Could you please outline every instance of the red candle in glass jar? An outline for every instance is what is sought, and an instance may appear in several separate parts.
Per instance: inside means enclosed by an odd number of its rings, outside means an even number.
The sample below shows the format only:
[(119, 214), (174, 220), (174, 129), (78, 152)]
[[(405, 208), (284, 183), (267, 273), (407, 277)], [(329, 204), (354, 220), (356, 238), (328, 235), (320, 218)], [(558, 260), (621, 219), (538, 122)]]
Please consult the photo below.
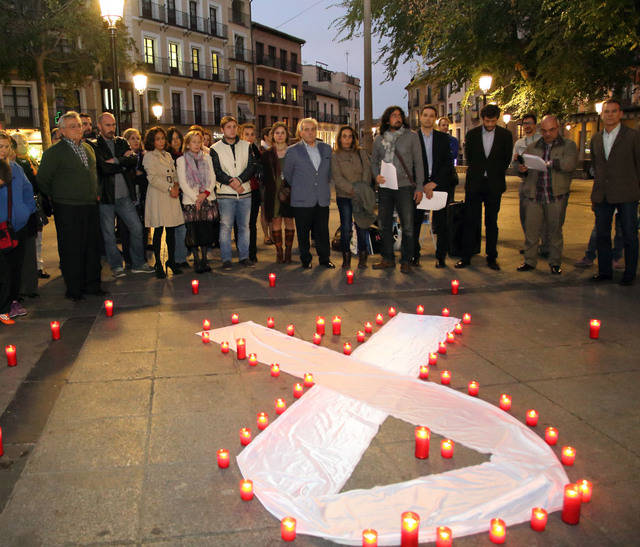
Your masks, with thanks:
[(419, 459), (426, 459), (429, 457), (430, 439), (430, 429), (424, 426), (415, 426), (415, 457)]
[(441, 441), (441, 457), (448, 459), (452, 458), (454, 449), (454, 442), (449, 439), (445, 439)]
[(505, 411), (509, 411), (511, 408), (512, 401), (511, 397), (507, 394), (501, 394), (499, 404), (500, 408)]
[(446, 307), (442, 309), (441, 314), (444, 317), (449, 317), (450, 315), (450, 310)]
[(437, 353), (435, 353), (431, 352), (429, 355), (428, 362), (429, 366), (433, 366), (437, 365), (437, 362), (438, 358)]
[(202, 323), (202, 330), (207, 331), (209, 331), (211, 326), (211, 321), (205, 318)]
[(452, 295), (457, 295), (459, 291), (459, 280), (455, 279), (451, 281), (451, 291)]
[(299, 398), (303, 395), (304, 391), (303, 385), (300, 383), (295, 383), (293, 389), (293, 394), (294, 398), (298, 399)]
[(448, 332), (450, 333), (447, 333), (446, 341), (447, 343), (451, 343), (455, 342), (455, 336), (453, 332)]
[(526, 425), (533, 427), (537, 425), (539, 417), (539, 415), (537, 411), (533, 409), (529, 409), (526, 414)]
[(238, 324), (239, 322), (239, 314), (237, 313), (232, 313), (231, 318), (231, 323), (234, 324)]
[(277, 398), (275, 401), (275, 411), (277, 415), (281, 415), (286, 409), (287, 406), (285, 400), (281, 398)]
[(447, 352), (446, 344), (444, 342), (440, 342), (438, 346), (438, 353), (441, 354), (446, 354)]
[(553, 427), (547, 427), (545, 430), (545, 440), (547, 444), (552, 445), (552, 446), (557, 444), (559, 434), (557, 429)]
[(252, 481), (247, 479), (240, 480), (240, 493), (242, 501), (248, 501), (252, 500), (254, 496), (253, 491), (253, 485)]
[(395, 307), (392, 306), (388, 308), (388, 314), (390, 318), (392, 318), (396, 316), (397, 312)]
[(378, 535), (376, 530), (372, 529), (365, 529), (362, 533), (362, 547), (378, 547)]
[(429, 369), (428, 365), (421, 365), (419, 371), (419, 378), (425, 380), (427, 380), (429, 376)]
[(230, 459), (230, 455), (228, 450), (226, 449), (219, 449), (217, 452), (217, 463), (219, 468), (227, 468), (229, 467)]
[(420, 519), (418, 514), (414, 512), (404, 512), (401, 516), (401, 547), (418, 547), (419, 539), (418, 540)]
[(320, 335), (324, 335), (325, 333), (325, 321), (324, 317), (318, 316), (316, 319), (316, 333)]
[(241, 428), (239, 433), (241, 445), (244, 446), (248, 445), (251, 441), (252, 437), (251, 430), (252, 429), (245, 427)]
[(289, 324), (286, 328), (287, 335), (292, 336), (294, 336), (295, 332), (295, 327), (293, 324)]
[(581, 492), (576, 484), (567, 484), (564, 488), (563, 506), (561, 515), (562, 521), (568, 524), (579, 524), (580, 516), (582, 498)]
[(343, 353), (346, 355), (350, 355), (352, 351), (352, 347), (350, 343), (349, 342), (345, 342), (343, 346)]
[(252, 366), (257, 366), (258, 363), (257, 356), (255, 353), (250, 353), (248, 359), (249, 365)]
[(416, 314), (421, 315), (425, 314), (424, 313), (424, 309), (425, 309), (423, 305), (419, 304), (416, 308)]
[(380, 313), (379, 312), (376, 316), (376, 320), (375, 321), (378, 326), (382, 325), (384, 321), (383, 315)]
[(436, 528), (436, 547), (452, 547), (452, 533), (450, 527), (441, 526)]
[(208, 331), (205, 331), (201, 333), (202, 342), (207, 345), (210, 341), (210, 335)]
[(477, 381), (473, 380), (469, 382), (468, 387), (468, 394), (471, 396), (478, 396), (479, 392), (479, 384)]
[(582, 503), (587, 503), (591, 500), (593, 487), (591, 482), (585, 479), (582, 479), (576, 483), (581, 494)]
[(50, 324), (51, 333), (52, 337), (52, 340), (59, 340), (60, 338), (60, 323), (57, 321), (52, 321)]
[(5, 350), (6, 355), (7, 359), (7, 365), (11, 367), (17, 365), (17, 350), (15, 346), (13, 345), (6, 345)]
[(279, 377), (280, 373), (280, 369), (279, 364), (275, 363), (274, 363), (270, 365), (270, 373), (272, 377)]
[(598, 339), (599, 337), (599, 333), (601, 324), (600, 320), (596, 319), (592, 319), (591, 321), (590, 319), (590, 338), (593, 339)]
[(371, 322), (365, 322), (364, 327), (366, 335), (367, 334), (371, 334), (373, 330), (373, 326)]
[(286, 517), (281, 520), (281, 537), (283, 541), (288, 542), (294, 541), (296, 537), (296, 519), (292, 517)]
[(267, 427), (269, 423), (268, 414), (264, 412), (259, 412), (257, 415), (257, 425), (258, 429), (262, 431), (263, 430)]
[(461, 323), (457, 323), (454, 328), (454, 333), (458, 335), (462, 335), (463, 331), (463, 327)]
[(313, 343), (316, 345), (320, 345), (322, 340), (322, 336), (320, 334), (316, 333), (314, 333), (313, 338)]
[(104, 303), (105, 313), (107, 317), (111, 317), (113, 316), (114, 304), (112, 300), (105, 300)]
[(505, 543), (506, 537), (506, 527), (505, 522), (501, 519), (492, 519), (490, 525), (489, 535), (492, 543), (497, 544), (501, 544)]
[(530, 524), (531, 528), (535, 531), (541, 532), (545, 530), (547, 524), (548, 516), (547, 511), (541, 508), (532, 508), (532, 514)]
[(273, 329), (275, 326), (275, 321), (273, 317), (268, 317), (267, 320), (267, 326), (268, 328)]
[(341, 317), (337, 316), (334, 316), (332, 320), (332, 329), (333, 335), (340, 335), (341, 333)]
[(576, 451), (573, 447), (569, 446), (562, 447), (561, 456), (561, 461), (563, 465), (568, 466), (572, 466), (575, 461)]
[(196, 295), (199, 294), (199, 280), (195, 279), (191, 281), (192, 294)]
[(469, 313), (465, 313), (463, 316), (462, 321), (463, 324), (470, 324), (471, 322), (471, 316)]
[(365, 335), (364, 331), (357, 331), (356, 337), (358, 343), (363, 343), (365, 340)]
[(275, 287), (276, 283), (276, 274), (272, 272), (273, 273), (269, 273), (268, 277), (269, 287)]
[(447, 370), (445, 370), (441, 372), (441, 384), (446, 385), (450, 385), (451, 377), (451, 372)]
[(351, 285), (352, 283), (353, 285), (354, 276), (354, 272), (351, 270), (347, 270), (346, 272), (346, 276), (347, 284)]
[(311, 373), (305, 373), (304, 376), (304, 387), (309, 388), (313, 386), (315, 382), (314, 381), (313, 374)]
[(221, 344), (221, 351), (224, 355), (225, 354), (229, 353), (229, 342), (225, 341), (224, 340)]
[(237, 358), (240, 360), (244, 360), (246, 357), (246, 344), (245, 339), (241, 338), (240, 338), (236, 340), (236, 348)]

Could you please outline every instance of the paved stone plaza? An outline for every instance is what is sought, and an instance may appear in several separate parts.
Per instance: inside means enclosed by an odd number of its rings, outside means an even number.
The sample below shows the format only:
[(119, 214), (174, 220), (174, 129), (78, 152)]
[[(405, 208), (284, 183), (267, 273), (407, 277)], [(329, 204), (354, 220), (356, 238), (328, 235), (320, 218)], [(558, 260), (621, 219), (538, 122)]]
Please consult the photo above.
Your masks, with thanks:
[[(266, 366), (251, 368), (231, 354), (222, 355), (217, 344), (203, 345), (195, 335), (206, 316), (215, 328), (229, 324), (231, 312), (264, 325), (271, 314), (279, 330), (294, 322), (297, 337), (310, 341), (317, 315), (343, 317), (343, 337), (325, 336), (322, 344), (339, 352), (345, 339), (355, 344), (355, 332), (391, 305), (411, 314), (420, 303), (428, 314), (438, 314), (445, 305), (458, 317), (471, 312), (473, 322), (441, 358), (436, 369), (452, 370), (452, 389), (464, 390), (472, 378), (480, 382), (480, 398), (497, 404), (501, 392), (513, 396), (512, 415), (522, 420), (529, 407), (540, 411), (539, 434), (550, 424), (559, 429), (558, 455), (563, 444), (577, 448), (576, 464), (566, 470), (571, 481), (586, 478), (594, 483), (593, 501), (583, 506), (580, 525), (568, 527), (554, 512), (544, 533), (533, 532), (526, 523), (508, 527), (508, 545), (596, 546), (636, 544), (640, 521), (640, 503), (635, 493), (640, 487), (640, 409), (636, 392), (640, 383), (640, 321), (640, 286), (594, 285), (588, 280), (596, 269), (578, 270), (572, 264), (581, 257), (593, 223), (589, 199), (590, 181), (575, 181), (567, 216), (563, 276), (551, 276), (543, 259), (534, 273), (516, 273), (522, 239), (518, 218), (517, 179), (511, 177), (500, 215), (500, 273), (489, 270), (481, 256), (467, 270), (435, 269), (431, 237), (423, 237), (423, 268), (408, 278), (398, 272), (356, 271), (356, 284), (347, 287), (335, 253), (336, 271), (273, 265), (273, 247), (260, 246), (257, 268), (222, 273), (217, 259), (212, 273), (200, 276), (200, 295), (191, 295), (191, 273), (160, 281), (151, 276), (132, 276), (104, 283), (116, 305), (114, 318), (105, 318), (99, 298), (76, 304), (63, 299), (64, 289), (59, 274), (53, 225), (46, 227), (46, 260), (52, 279), (41, 287), (41, 299), (27, 302), (29, 316), (0, 331), (0, 342), (18, 346), (18, 367), (0, 367), (0, 406), (5, 454), (0, 460), (0, 545), (167, 545), (264, 546), (281, 544), (279, 522), (257, 501), (241, 502), (238, 492), (239, 471), (233, 458), (229, 470), (219, 470), (214, 459), (218, 448), (229, 448), (233, 457), (242, 450), (237, 435), (241, 426), (255, 427), (256, 412), (266, 411), (273, 421), (273, 399), (283, 396), (292, 405), (293, 376), (270, 377)], [(343, 490), (366, 488), (480, 463), (488, 458), (457, 444), (453, 460), (432, 457), (422, 462), (413, 457), (413, 425), (388, 417)], [(489, 545), (488, 534), (454, 539), (454, 545)], [(595, 317), (602, 321), (601, 339), (589, 340), (588, 320)], [(62, 340), (50, 342), (49, 320), (62, 321)], [(298, 535), (297, 545), (329, 545), (325, 540)], [(461, 294), (452, 297), (448, 285), (453, 277), (461, 279)], [(278, 272), (277, 287), (268, 289), (267, 272)], [(335, 208), (332, 215), (332, 234), (339, 219)]]

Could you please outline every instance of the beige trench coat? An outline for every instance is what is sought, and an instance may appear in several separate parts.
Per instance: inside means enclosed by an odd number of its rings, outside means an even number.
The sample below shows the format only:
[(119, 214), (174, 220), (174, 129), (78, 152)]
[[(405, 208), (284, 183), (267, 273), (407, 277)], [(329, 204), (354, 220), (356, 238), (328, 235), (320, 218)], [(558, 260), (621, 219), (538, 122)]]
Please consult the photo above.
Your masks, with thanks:
[(145, 227), (174, 227), (184, 224), (184, 219), (179, 199), (170, 197), (169, 191), (174, 181), (177, 181), (177, 175), (173, 160), (170, 154), (164, 151), (153, 150), (144, 154), (143, 163), (149, 184), (146, 197), (145, 214)]

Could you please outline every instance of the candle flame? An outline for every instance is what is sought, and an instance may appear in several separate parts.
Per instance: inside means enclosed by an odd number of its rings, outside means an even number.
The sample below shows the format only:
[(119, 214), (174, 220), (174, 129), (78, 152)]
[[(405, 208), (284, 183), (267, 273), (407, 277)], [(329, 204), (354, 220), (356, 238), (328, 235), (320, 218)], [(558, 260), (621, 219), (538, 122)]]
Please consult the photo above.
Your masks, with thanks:
[(376, 531), (374, 530), (365, 530), (363, 533), (363, 539), (368, 542), (372, 542), (376, 540), (378, 536)]
[(413, 516), (405, 516), (403, 520), (404, 528), (408, 531), (412, 531), (416, 529), (419, 523), (418, 519), (417, 521)]
[(296, 520), (290, 517), (285, 517), (282, 521), (282, 525), (289, 531), (291, 531), (295, 529), (296, 524)]

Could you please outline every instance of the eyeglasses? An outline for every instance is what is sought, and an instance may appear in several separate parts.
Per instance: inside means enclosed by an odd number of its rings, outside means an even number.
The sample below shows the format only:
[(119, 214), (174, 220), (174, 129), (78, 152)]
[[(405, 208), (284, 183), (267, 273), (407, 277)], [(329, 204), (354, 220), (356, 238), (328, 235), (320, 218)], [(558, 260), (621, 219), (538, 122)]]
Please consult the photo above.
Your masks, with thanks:
[(535, 125), (535, 122), (531, 121), (525, 121), (527, 122), (522, 122), (522, 125), (527, 125), (527, 126), (531, 125)]

